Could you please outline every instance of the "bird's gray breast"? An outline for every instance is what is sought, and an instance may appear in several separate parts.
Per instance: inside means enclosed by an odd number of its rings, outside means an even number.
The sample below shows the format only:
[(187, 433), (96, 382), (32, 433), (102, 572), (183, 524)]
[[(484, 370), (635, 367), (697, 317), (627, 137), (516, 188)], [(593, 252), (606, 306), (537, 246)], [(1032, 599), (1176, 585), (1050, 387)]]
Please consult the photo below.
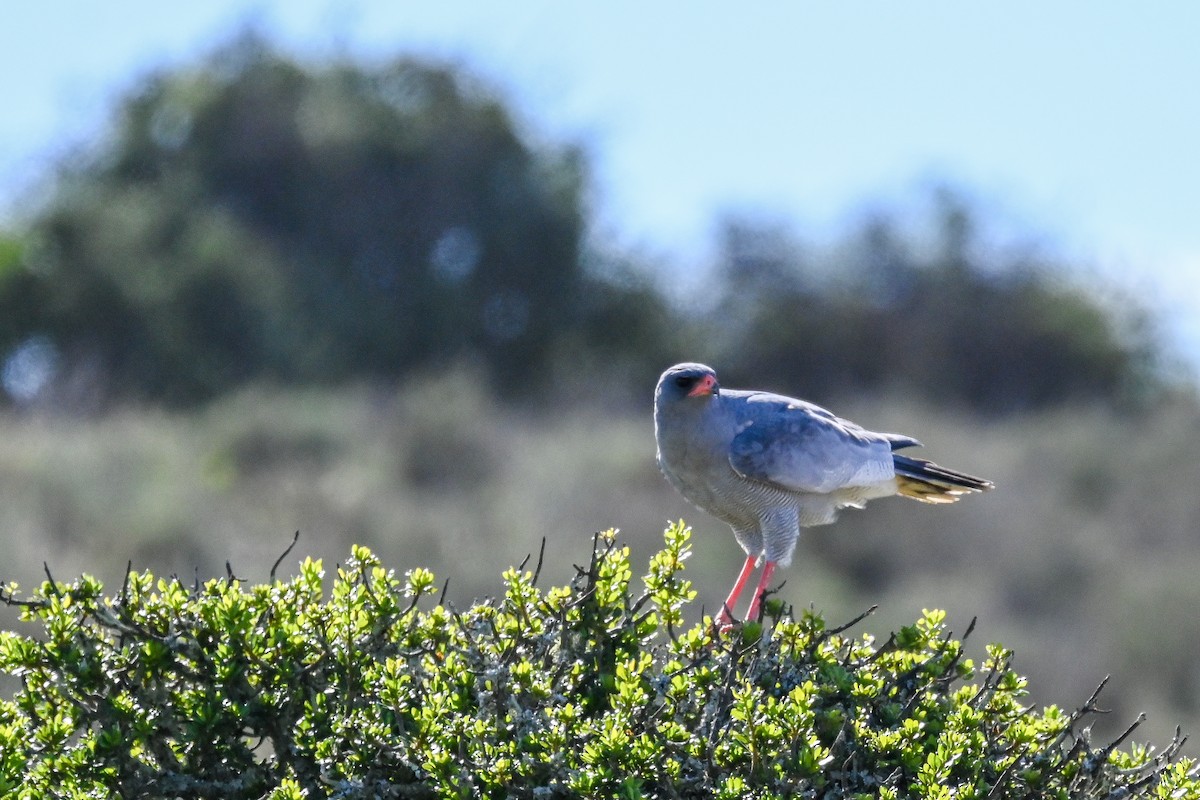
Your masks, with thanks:
[(659, 465), (666, 477), (689, 501), (703, 510), (735, 526), (753, 525), (764, 509), (784, 499), (765, 495), (782, 494), (759, 482), (749, 481), (736, 473), (729, 461), (730, 445), (739, 430), (736, 419), (720, 413), (695, 414), (693, 419), (656, 416), (656, 433)]

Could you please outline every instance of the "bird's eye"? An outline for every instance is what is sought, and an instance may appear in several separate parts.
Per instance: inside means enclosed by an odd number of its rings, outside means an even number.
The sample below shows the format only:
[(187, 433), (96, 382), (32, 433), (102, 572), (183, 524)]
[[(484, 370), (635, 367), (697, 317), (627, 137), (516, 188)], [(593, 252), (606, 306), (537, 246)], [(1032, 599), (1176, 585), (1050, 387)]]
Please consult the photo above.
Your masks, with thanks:
[(680, 388), (690, 388), (696, 382), (694, 377), (681, 376), (674, 379), (675, 385)]

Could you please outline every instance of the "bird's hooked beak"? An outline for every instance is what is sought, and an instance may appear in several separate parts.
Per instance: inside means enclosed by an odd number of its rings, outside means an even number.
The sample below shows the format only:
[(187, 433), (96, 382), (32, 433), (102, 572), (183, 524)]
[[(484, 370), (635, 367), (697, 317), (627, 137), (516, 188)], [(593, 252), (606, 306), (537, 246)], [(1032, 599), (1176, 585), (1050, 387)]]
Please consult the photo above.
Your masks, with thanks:
[(718, 394), (719, 388), (717, 381), (713, 375), (704, 375), (694, 387), (688, 392), (687, 397), (693, 397), (710, 396)]

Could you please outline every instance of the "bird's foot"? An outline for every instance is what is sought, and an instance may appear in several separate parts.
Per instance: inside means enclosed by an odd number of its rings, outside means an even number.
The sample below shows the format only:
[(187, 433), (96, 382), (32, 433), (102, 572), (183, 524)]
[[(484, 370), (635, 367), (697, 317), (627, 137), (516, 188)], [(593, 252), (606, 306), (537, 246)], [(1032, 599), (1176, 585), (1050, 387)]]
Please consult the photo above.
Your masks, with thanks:
[(722, 634), (727, 633), (737, 625), (737, 621), (732, 616), (727, 609), (723, 609), (713, 621), (713, 629), (715, 633)]

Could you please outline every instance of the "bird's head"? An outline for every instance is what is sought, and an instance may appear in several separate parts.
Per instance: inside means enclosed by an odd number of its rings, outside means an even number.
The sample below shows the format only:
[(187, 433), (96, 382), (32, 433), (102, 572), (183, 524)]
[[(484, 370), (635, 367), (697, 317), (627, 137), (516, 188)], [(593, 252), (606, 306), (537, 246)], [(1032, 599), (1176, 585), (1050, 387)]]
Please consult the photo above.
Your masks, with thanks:
[(714, 370), (707, 366), (695, 363), (683, 363), (674, 366), (665, 371), (660, 378), (656, 390), (656, 402), (677, 401), (688, 399), (707, 399), (718, 395), (720, 387)]

